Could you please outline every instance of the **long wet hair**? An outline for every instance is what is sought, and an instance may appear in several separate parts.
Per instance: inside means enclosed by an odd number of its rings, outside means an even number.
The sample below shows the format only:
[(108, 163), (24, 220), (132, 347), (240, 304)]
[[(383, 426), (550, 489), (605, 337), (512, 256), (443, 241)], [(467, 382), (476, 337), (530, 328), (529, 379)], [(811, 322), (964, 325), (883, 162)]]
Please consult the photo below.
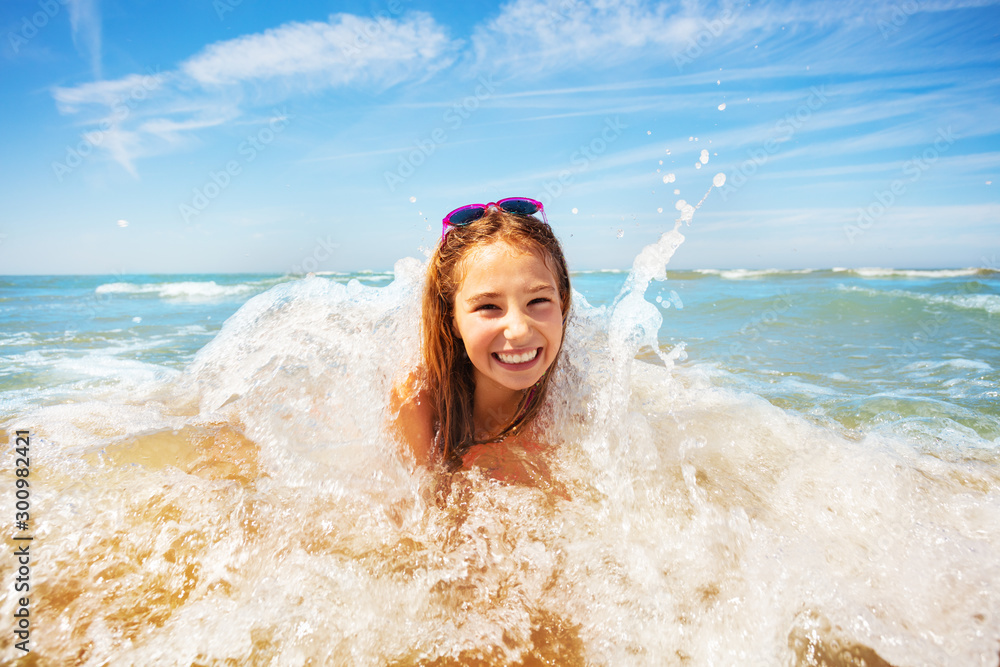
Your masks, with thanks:
[(431, 256), (422, 304), (423, 360), (426, 387), (429, 391), (437, 422), (435, 448), (443, 463), (450, 467), (460, 467), (462, 455), (474, 444), (497, 441), (518, 432), (535, 417), (544, 401), (550, 377), (557, 363), (562, 344), (549, 368), (536, 385), (525, 392), (512, 419), (497, 435), (485, 441), (475, 440), (473, 417), (473, 401), (475, 385), (472, 363), (465, 352), (464, 343), (455, 333), (455, 300), (465, 274), (464, 261), (474, 250), (502, 242), (524, 252), (538, 252), (556, 279), (563, 321), (563, 338), (571, 301), (569, 274), (560, 244), (547, 224), (532, 216), (512, 214), (491, 207), (483, 217), (466, 226), (452, 227)]

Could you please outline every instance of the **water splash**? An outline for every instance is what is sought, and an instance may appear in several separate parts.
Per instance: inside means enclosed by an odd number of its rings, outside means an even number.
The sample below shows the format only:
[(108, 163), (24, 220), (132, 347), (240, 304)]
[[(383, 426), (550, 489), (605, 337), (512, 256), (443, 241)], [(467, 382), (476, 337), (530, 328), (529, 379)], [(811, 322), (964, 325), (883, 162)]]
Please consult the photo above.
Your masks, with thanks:
[[(992, 546), (1000, 542), (1000, 473), (989, 457), (927, 456), (890, 430), (859, 435), (818, 426), (753, 396), (720, 389), (681, 363), (682, 348), (663, 352), (656, 341), (664, 314), (644, 297), (653, 281), (662, 281), (698, 205), (685, 204), (673, 228), (639, 253), (620, 293), (608, 307), (595, 307), (576, 294), (564, 351), (541, 422), (551, 446), (542, 456), (549, 480), (502, 484), (477, 469), (445, 477), (408, 469), (385, 432), (386, 396), (393, 379), (417, 362), (421, 261), (402, 260), (389, 287), (378, 288), (315, 277), (278, 286), (248, 301), (184, 372), (74, 396), (77, 402), (38, 408), (17, 421), (38, 425), (37, 539), (49, 555), (37, 563), (36, 656), (53, 664), (567, 664), (800, 664), (993, 664), (1000, 635), (1000, 571)], [(0, 605), (10, 610), (12, 591), (6, 586)], [(12, 555), (5, 552), (0, 568), (13, 571)]]

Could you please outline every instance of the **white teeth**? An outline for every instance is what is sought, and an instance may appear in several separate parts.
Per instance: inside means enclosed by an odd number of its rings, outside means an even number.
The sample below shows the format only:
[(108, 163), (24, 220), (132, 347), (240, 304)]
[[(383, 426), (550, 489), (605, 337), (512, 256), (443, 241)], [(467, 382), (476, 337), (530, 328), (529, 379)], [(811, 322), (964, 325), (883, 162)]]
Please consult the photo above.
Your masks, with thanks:
[(528, 362), (535, 358), (538, 352), (537, 348), (519, 355), (513, 354), (515, 355), (501, 353), (497, 353), (497, 355), (503, 363), (515, 364)]

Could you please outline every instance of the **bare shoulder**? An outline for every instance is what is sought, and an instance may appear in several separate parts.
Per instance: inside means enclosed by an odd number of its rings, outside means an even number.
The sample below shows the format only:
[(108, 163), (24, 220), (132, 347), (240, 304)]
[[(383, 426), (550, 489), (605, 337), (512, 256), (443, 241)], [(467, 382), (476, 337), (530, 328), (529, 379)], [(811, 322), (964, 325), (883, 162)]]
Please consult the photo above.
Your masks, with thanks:
[(395, 435), (399, 438), (402, 451), (418, 465), (427, 466), (431, 462), (433, 450), (433, 436), (434, 408), (430, 393), (421, 381), (421, 373), (416, 369), (394, 385), (390, 395), (390, 422)]

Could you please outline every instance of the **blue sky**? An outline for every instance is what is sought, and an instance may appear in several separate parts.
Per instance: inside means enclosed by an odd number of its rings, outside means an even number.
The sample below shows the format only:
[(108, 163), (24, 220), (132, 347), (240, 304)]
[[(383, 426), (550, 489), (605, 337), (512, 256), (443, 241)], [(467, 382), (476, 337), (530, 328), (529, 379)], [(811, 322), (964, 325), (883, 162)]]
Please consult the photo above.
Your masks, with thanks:
[(420, 256), (437, 241), (442, 214), (460, 205), (518, 195), (542, 199), (573, 269), (622, 268), (708, 192), (669, 268), (997, 267), (1000, 244), (1000, 5), (986, 1), (800, 2), (724, 3), (556, 0), (470, 3), (415, 0), (268, 3), (261, 0), (140, 1), (6, 0), (0, 7), (2, 35), (0, 273), (132, 273), (341, 271), (390, 268), (399, 257)]

